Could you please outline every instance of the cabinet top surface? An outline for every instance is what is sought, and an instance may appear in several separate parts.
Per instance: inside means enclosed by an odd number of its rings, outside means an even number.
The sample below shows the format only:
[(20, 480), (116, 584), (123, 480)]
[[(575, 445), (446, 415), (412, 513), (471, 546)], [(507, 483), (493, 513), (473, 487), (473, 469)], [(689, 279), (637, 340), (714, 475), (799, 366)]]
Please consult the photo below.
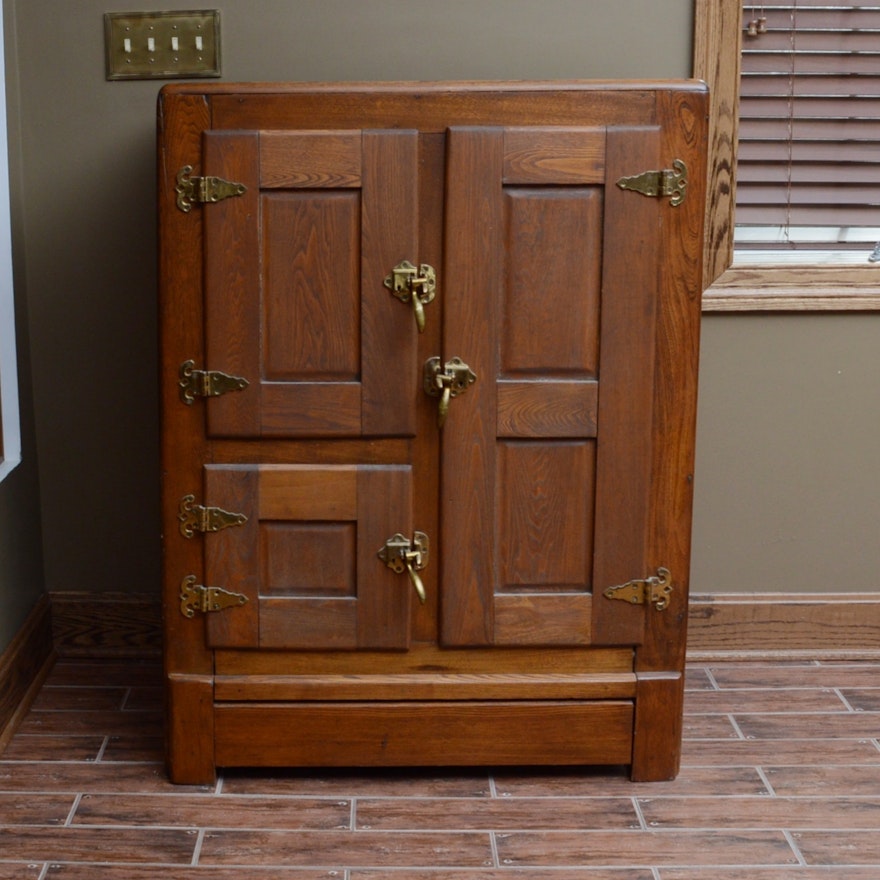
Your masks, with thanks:
[(691, 79), (669, 80), (621, 80), (461, 81), (280, 82), (257, 82), (169, 83), (160, 90), (163, 95), (184, 94), (225, 95), (229, 94), (248, 95), (288, 95), (317, 93), (420, 94), (449, 94), (549, 92), (639, 92), (664, 90), (705, 92), (709, 89), (703, 81)]

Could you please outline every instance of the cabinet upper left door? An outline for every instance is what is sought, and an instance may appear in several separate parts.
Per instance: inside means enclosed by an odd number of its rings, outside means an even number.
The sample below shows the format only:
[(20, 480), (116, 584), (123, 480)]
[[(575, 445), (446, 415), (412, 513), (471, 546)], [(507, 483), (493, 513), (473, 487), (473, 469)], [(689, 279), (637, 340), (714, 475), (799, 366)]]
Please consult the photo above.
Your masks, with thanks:
[(418, 266), (418, 137), (415, 131), (206, 131), (202, 137), (205, 173), (245, 186), (243, 194), (215, 203), (205, 214), (205, 260), (206, 368), (246, 379), (247, 388), (207, 400), (207, 434), (213, 437), (262, 438), (327, 437), (409, 437), (415, 434), (417, 327), (412, 308), (394, 297), (383, 281), (404, 259)]

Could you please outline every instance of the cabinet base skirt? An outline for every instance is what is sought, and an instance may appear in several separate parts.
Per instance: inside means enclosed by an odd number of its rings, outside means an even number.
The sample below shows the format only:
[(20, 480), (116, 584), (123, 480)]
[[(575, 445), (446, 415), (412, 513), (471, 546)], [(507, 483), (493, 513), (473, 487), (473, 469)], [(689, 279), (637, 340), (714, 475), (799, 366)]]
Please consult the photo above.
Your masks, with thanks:
[(217, 766), (436, 766), (537, 764), (629, 764), (632, 759), (633, 703), (624, 701), (451, 702), (254, 704), (215, 704), (215, 759)]

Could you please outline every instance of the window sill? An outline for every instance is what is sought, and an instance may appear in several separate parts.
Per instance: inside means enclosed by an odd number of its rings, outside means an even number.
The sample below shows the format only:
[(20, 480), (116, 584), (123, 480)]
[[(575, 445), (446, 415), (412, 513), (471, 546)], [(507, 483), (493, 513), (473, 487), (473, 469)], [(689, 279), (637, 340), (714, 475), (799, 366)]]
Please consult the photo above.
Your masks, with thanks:
[(730, 267), (703, 293), (702, 312), (817, 312), (840, 311), (880, 311), (880, 264), (864, 266), (754, 266)]

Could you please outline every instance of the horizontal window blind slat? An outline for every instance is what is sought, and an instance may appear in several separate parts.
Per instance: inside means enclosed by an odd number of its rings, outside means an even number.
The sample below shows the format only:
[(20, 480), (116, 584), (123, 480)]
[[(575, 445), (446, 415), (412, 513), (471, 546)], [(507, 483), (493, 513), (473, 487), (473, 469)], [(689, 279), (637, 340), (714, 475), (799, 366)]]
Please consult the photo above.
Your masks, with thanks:
[(872, 184), (880, 184), (880, 162), (874, 164), (860, 163), (852, 163), (836, 168), (837, 173), (830, 175), (826, 164), (818, 163), (806, 163), (789, 166), (786, 161), (771, 162), (764, 161), (741, 163), (738, 172), (738, 181), (740, 185), (764, 183), (787, 183), (790, 177), (800, 184), (853, 185), (865, 186)]
[(745, 225), (784, 225), (789, 224), (811, 226), (836, 225), (842, 227), (867, 226), (872, 227), (877, 225), (880, 218), (880, 210), (871, 206), (856, 206), (845, 212), (832, 210), (825, 206), (797, 206), (789, 209), (786, 204), (764, 205), (755, 206), (737, 204), (737, 223)]
[[(795, 55), (795, 74), (822, 73), (831, 70), (837, 73), (876, 73), (880, 56), (879, 52), (847, 53), (817, 53), (806, 52)], [(788, 73), (791, 69), (791, 54), (753, 54), (743, 53), (743, 65), (748, 60), (748, 70), (763, 73)]]
[(825, 96), (845, 98), (871, 97), (880, 95), (880, 67), (868, 74), (832, 74), (800, 75), (792, 81), (787, 73), (772, 74), (744, 72), (741, 79), (740, 97), (746, 105), (751, 100), (762, 96), (789, 95), (799, 99), (813, 96), (820, 97)]
[[(829, 30), (797, 30), (796, 48), (794, 53), (797, 67), (797, 57), (803, 54), (855, 54), (861, 52), (873, 53), (877, 51), (877, 39), (880, 34), (880, 13), (877, 19), (868, 26), (851, 29), (847, 26)], [(743, 57), (751, 59), (760, 55), (777, 56), (788, 56), (792, 50), (792, 30), (771, 28), (767, 32), (754, 39), (746, 39), (743, 46)]]
[(809, 120), (795, 119), (790, 122), (786, 119), (758, 118), (750, 118), (741, 119), (740, 132), (740, 140), (762, 139), (827, 140), (838, 141), (871, 140), (875, 141), (880, 140), (880, 120), (849, 119), (830, 119), (826, 118)]
[(792, 205), (807, 206), (814, 204), (818, 206), (836, 206), (842, 209), (846, 206), (871, 206), (875, 208), (880, 206), (880, 187), (865, 187), (854, 184), (848, 185), (811, 184), (806, 186), (800, 186), (795, 182), (789, 189), (785, 183), (779, 184), (765, 183), (758, 186), (747, 186), (740, 195), (740, 201), (744, 204), (769, 204), (785, 201), (789, 194)]
[(792, 103), (787, 95), (780, 94), (775, 96), (755, 97), (745, 103), (740, 114), (741, 121), (768, 118), (777, 119), (792, 112), (795, 118), (804, 120), (830, 118), (851, 118), (880, 120), (880, 97), (869, 97), (857, 96), (841, 98), (821, 97), (802, 97)]
[[(856, 142), (843, 143), (827, 142), (794, 142), (791, 147), (791, 159), (793, 164), (815, 161), (824, 163), (833, 169), (844, 163), (863, 162), (877, 162), (880, 155), (880, 144), (868, 141)], [(741, 166), (749, 162), (779, 160), (778, 142), (756, 140), (740, 142), (738, 154), (738, 165)], [(783, 162), (789, 162), (787, 148)]]

